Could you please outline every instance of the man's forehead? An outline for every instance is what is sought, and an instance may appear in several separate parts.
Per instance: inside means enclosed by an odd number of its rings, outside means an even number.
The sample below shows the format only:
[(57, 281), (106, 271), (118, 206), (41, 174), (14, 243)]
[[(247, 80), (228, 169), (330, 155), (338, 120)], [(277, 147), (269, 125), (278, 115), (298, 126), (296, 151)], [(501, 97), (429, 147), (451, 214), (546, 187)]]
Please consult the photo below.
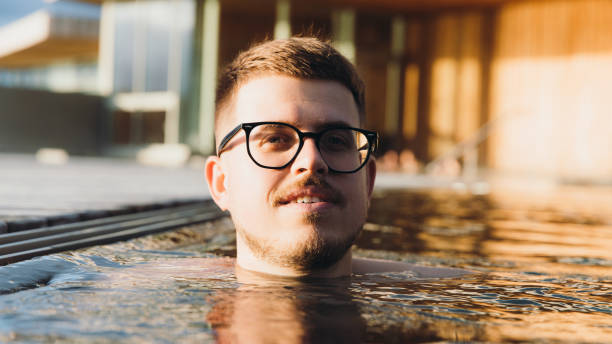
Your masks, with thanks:
[(276, 75), (268, 75), (253, 79), (243, 84), (236, 90), (231, 108), (232, 120), (236, 125), (243, 122), (266, 121), (275, 121), (288, 122), (299, 127), (306, 126), (313, 128), (322, 128), (332, 125), (342, 125), (359, 126), (359, 116), (357, 106), (351, 93), (345, 86), (336, 81), (324, 80), (308, 80)]

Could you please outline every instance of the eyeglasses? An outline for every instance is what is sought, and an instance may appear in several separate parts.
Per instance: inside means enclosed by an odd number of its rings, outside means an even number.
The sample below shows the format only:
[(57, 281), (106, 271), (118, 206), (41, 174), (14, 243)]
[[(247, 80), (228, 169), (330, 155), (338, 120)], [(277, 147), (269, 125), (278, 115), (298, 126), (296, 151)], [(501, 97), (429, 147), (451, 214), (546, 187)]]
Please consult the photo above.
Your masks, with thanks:
[(290, 124), (279, 122), (253, 122), (251, 123), (243, 123), (237, 126), (223, 138), (219, 146), (217, 155), (220, 156), (227, 144), (241, 129), (245, 132), (248, 154), (254, 163), (262, 168), (277, 169), (283, 169), (293, 162), (303, 147), (305, 138), (311, 138), (315, 140), (315, 144), (330, 171), (340, 173), (354, 173), (365, 165), (370, 155), (375, 152), (378, 142), (378, 134), (372, 131), (344, 126), (335, 126), (326, 128), (318, 132), (303, 132)]

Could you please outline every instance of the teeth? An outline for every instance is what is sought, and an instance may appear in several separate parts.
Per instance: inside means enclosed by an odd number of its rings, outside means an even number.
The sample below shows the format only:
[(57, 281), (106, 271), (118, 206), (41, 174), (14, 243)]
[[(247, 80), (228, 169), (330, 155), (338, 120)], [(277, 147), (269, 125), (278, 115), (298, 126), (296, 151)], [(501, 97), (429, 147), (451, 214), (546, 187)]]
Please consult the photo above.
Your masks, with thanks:
[(317, 197), (304, 196), (304, 197), (297, 198), (295, 202), (298, 203), (312, 203), (321, 202), (321, 199)]

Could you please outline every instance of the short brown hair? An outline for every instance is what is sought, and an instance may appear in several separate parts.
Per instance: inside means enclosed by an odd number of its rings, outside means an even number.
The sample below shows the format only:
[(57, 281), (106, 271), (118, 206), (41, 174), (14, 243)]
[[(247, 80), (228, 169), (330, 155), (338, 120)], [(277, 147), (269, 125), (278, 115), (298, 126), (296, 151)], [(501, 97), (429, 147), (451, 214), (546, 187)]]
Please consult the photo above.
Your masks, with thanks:
[(358, 109), (361, 123), (364, 123), (365, 109), (365, 88), (352, 63), (343, 56), (328, 43), (313, 37), (293, 37), (285, 40), (264, 41), (239, 54), (223, 71), (219, 78), (216, 93), (215, 123), (218, 128), (221, 110), (228, 104), (234, 93), (239, 87), (253, 76), (267, 73), (284, 75), (301, 79), (324, 80), (337, 81), (346, 87), (352, 94)]

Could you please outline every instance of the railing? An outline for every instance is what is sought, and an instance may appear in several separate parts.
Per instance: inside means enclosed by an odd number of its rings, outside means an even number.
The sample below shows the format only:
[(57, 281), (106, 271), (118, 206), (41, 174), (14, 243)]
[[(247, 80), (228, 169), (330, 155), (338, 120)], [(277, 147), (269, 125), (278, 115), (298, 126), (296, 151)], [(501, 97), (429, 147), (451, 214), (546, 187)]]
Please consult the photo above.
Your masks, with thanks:
[(212, 220), (227, 215), (211, 202), (200, 202), (192, 204), (156, 210), (73, 223), (28, 230), (0, 235), (0, 266), (35, 257), (64, 251), (111, 243), (169, 230), (175, 228)]
[(478, 173), (478, 146), (487, 139), (496, 128), (504, 121), (508, 119), (509, 115), (501, 115), (490, 120), (479, 128), (474, 134), (467, 139), (457, 144), (450, 150), (440, 155), (425, 165), (424, 173), (430, 174), (435, 171), (436, 166), (449, 159), (456, 159), (463, 158), (462, 178), (469, 181), (477, 179)]

